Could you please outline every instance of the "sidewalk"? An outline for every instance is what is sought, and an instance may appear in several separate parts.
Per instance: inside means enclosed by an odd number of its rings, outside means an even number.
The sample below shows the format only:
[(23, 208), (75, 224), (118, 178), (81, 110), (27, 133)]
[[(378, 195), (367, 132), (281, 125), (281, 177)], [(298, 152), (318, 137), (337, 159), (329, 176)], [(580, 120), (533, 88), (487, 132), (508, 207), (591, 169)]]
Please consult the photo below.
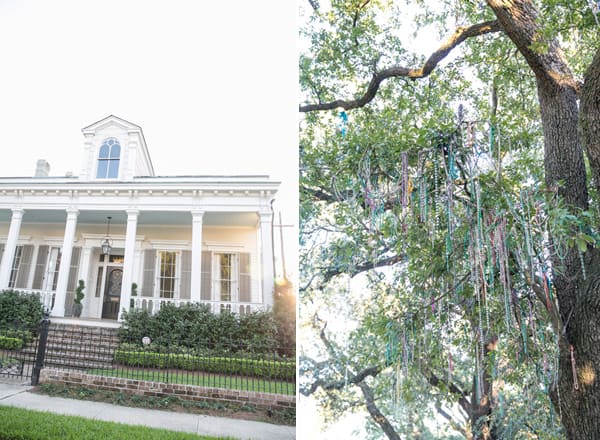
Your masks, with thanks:
[(231, 437), (242, 440), (292, 440), (296, 438), (295, 427), (276, 425), (266, 423), (193, 414), (189, 414), (121, 406), (104, 403), (47, 396), (28, 392), (31, 386), (14, 383), (0, 383), (0, 405), (52, 412), (57, 414), (74, 415), (99, 420), (152, 427), (198, 434), (227, 437)]

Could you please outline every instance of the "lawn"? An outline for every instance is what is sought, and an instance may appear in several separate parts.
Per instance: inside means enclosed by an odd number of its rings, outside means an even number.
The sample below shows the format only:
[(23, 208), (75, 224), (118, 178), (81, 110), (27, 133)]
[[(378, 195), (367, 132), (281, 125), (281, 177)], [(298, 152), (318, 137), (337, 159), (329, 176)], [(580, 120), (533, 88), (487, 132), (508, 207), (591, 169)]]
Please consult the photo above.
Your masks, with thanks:
[(7, 440), (106, 440), (114, 439), (141, 440), (223, 440), (228, 438), (206, 436), (170, 431), (139, 426), (133, 426), (84, 418), (80, 417), (60, 415), (44, 412), (28, 410), (7, 406), (0, 406), (0, 439)]
[(98, 369), (88, 370), (87, 374), (106, 376), (148, 381), (200, 386), (240, 390), (273, 393), (287, 395), (295, 395), (295, 384), (290, 382), (269, 380), (264, 379), (212, 374), (190, 374), (186, 372), (176, 371), (168, 371), (121, 369)]

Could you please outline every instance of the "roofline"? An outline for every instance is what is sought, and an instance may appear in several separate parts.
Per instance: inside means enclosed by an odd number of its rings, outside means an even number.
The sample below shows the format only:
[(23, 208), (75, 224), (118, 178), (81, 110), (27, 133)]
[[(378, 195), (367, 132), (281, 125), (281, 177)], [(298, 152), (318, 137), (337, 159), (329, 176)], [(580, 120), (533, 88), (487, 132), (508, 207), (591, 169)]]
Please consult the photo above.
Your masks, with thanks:
[(140, 130), (141, 131), (142, 130), (141, 126), (119, 117), (113, 114), (111, 114), (87, 126), (82, 128), (81, 131), (82, 131), (86, 130), (95, 125), (103, 121), (112, 117), (117, 119), (121, 121), (134, 126)]

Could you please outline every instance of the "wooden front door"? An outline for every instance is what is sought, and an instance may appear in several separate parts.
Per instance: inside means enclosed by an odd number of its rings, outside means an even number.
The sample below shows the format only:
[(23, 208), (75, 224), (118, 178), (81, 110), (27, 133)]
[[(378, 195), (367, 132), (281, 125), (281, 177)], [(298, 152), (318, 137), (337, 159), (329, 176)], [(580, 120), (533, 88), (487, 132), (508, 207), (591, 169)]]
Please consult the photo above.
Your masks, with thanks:
[(122, 275), (123, 271), (121, 267), (107, 266), (106, 271), (105, 285), (103, 303), (102, 318), (107, 319), (117, 319), (119, 312), (121, 289)]

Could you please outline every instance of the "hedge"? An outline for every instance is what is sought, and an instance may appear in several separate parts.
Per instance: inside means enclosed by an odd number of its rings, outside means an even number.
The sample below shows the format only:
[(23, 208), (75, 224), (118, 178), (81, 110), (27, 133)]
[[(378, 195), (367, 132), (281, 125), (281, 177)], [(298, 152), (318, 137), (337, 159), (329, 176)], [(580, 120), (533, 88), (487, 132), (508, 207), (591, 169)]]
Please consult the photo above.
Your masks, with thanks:
[(0, 336), (0, 349), (13, 350), (19, 349), (23, 347), (24, 343), (22, 339), (3, 336)]
[(0, 328), (17, 328), (30, 329), (37, 328), (44, 315), (44, 308), (37, 295), (13, 290), (5, 290), (0, 292)]
[(23, 346), (33, 341), (33, 336), (32, 332), (28, 330), (24, 330), (12, 329), (4, 329), (0, 330), (0, 336), (11, 338), (14, 338), (22, 340)]
[(116, 350), (115, 355), (115, 361), (121, 364), (138, 367), (173, 368), (191, 371), (198, 371), (234, 375), (250, 376), (269, 379), (279, 379), (287, 381), (293, 381), (296, 373), (295, 362), (241, 358), (205, 356), (198, 356), (182, 354), (170, 354), (141, 351), (130, 351)]
[[(132, 310), (123, 314), (123, 326), (119, 329), (120, 343), (136, 343), (140, 349), (142, 338), (146, 336), (150, 337), (154, 344), (166, 347), (179, 346), (191, 349), (207, 348), (212, 349), (228, 349), (232, 351), (241, 351), (266, 354), (272, 354), (281, 351), (277, 339), (277, 323), (271, 311), (265, 312), (258, 311), (242, 315), (238, 315), (225, 311), (219, 314), (213, 314), (207, 304), (182, 304), (178, 306), (171, 304), (164, 304), (156, 314), (152, 315), (144, 310)], [(295, 358), (294, 347), (285, 347), (288, 356)]]

